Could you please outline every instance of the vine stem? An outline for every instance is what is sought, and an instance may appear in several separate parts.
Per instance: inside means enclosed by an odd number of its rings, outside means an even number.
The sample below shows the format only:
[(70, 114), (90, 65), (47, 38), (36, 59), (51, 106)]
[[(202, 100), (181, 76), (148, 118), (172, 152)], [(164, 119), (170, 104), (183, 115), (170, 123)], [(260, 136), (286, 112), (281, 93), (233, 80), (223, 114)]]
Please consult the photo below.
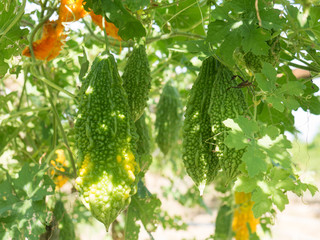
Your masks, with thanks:
[(286, 61), (287, 60), (281, 59), (282, 60), (285, 62), (286, 62), (287, 65), (299, 68), (300, 69), (302, 69), (310, 71), (317, 72), (319, 73), (320, 71), (320, 69), (317, 68), (313, 66), (309, 65), (310, 66), (305, 66), (301, 65)]
[(257, 106), (256, 101), (256, 97), (254, 94), (253, 98), (254, 102), (254, 116), (253, 117), (255, 122), (257, 119)]
[(23, 0), (21, 8), (13, 20), (5, 30), (1, 33), (0, 34), (2, 35), (0, 39), (0, 43), (1, 42), (6, 33), (15, 25), (22, 16), (24, 13), (25, 6), (26, 4), (26, 0)]
[[(176, 37), (186, 37), (196, 39), (202, 39), (202, 40), (206, 39), (206, 37), (202, 35), (189, 33), (185, 32), (180, 32), (176, 31), (178, 32), (173, 32), (168, 34), (164, 34), (159, 36), (154, 37), (146, 38), (146, 44), (150, 44), (153, 42), (160, 40), (165, 40)], [(109, 38), (108, 39), (109, 43), (114, 46), (119, 47), (130, 47), (128, 46), (132, 45), (131, 40), (127, 42), (122, 42), (120, 46), (120, 44), (119, 41)], [(100, 42), (105, 44), (106, 40), (102, 38), (95, 35), (93, 31), (90, 27), (88, 23), (84, 20), (82, 20), (84, 23), (86, 27), (92, 36)], [(201, 22), (199, 23), (197, 23), (197, 25), (201, 24)], [(105, 38), (107, 37), (106, 35)]]
[(105, 43), (105, 41), (101, 38), (97, 36), (96, 35), (89, 25), (89, 24), (86, 20), (85, 21), (83, 17), (82, 20), (89, 32), (90, 32), (91, 36), (92, 36), (98, 41), (102, 43)]
[(65, 133), (59, 117), (56, 107), (53, 101), (53, 95), (52, 91), (48, 85), (47, 84), (47, 89), (49, 93), (49, 101), (53, 111), (58, 124), (58, 126), (61, 132), (64, 142), (65, 145), (68, 151), (68, 152), (71, 162), (74, 173), (74, 176), (77, 177), (77, 172), (75, 164), (75, 160), (74, 160), (72, 151), (71, 150)]
[(197, 1), (193, 3), (181, 10), (175, 14), (164, 23), (161, 27), (162, 30), (163, 28), (167, 22), (169, 22), (180, 14), (194, 5), (197, 4)]
[(33, 61), (35, 61), (35, 57), (32, 44), (33, 42), (34, 37), (37, 32), (40, 28), (51, 16), (54, 12), (55, 11), (51, 9), (47, 15), (43, 18), (35, 28), (31, 31), (29, 39), (29, 48), (31, 55), (32, 62)]
[(107, 52), (110, 53), (109, 49), (109, 45), (108, 36), (106, 30), (105, 21), (106, 23), (105, 19), (105, 15), (102, 19), (102, 24), (104, 32), (105, 41), (106, 49)]
[(7, 119), (15, 118), (27, 113), (36, 112), (46, 111), (50, 109), (49, 107), (41, 107), (37, 108), (29, 108), (23, 109), (19, 111), (10, 113), (11, 114), (3, 115), (1, 118), (0, 116), (0, 121), (9, 120)]
[(155, 6), (150, 7), (144, 10), (144, 11), (148, 11), (156, 9), (167, 8), (174, 6), (176, 6), (181, 3), (184, 2), (188, 1), (186, 0), (180, 0), (179, 2), (175, 2), (161, 5)]
[(23, 86), (19, 100), (19, 103), (17, 109), (19, 111), (21, 107), (22, 101), (23, 96), (25, 91), (26, 91), (27, 76), (27, 72), (28, 72), (25, 68), (24, 70), (24, 81)]
[(255, 0), (255, 6), (257, 17), (259, 24), (260, 28), (262, 25), (262, 21), (260, 16), (258, 4), (258, 0)]
[(32, 71), (29, 72), (35, 77), (51, 87), (59, 91), (64, 93), (72, 98), (72, 99), (76, 99), (76, 96), (70, 92), (57, 85), (51, 81), (45, 78), (40, 76), (36, 73)]
[(154, 41), (163, 40), (169, 39), (175, 37), (186, 37), (198, 39), (206, 39), (206, 36), (201, 35), (197, 34), (188, 33), (184, 32), (173, 32), (169, 34), (165, 34), (160, 36), (155, 37), (147, 38), (146, 43), (148, 44), (154, 42)]

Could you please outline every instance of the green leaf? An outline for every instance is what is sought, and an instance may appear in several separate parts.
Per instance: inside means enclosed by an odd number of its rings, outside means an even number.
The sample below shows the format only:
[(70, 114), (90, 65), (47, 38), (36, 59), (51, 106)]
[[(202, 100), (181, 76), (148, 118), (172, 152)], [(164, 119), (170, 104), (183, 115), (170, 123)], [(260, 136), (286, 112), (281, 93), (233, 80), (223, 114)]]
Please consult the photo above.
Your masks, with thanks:
[(118, 34), (124, 41), (128, 41), (129, 39), (140, 38), (146, 36), (146, 31), (140, 21), (134, 17), (127, 11), (123, 5), (121, 0), (84, 0), (84, 7), (88, 12), (91, 8), (95, 14), (102, 15), (106, 15), (109, 21), (115, 24), (115, 26), (119, 28)]
[(277, 72), (273, 66), (269, 63), (263, 62), (262, 67), (262, 72), (272, 84), (276, 84), (275, 83), (277, 80)]
[(135, 223), (140, 219), (144, 227), (148, 232), (152, 232), (156, 229), (156, 225), (158, 221), (158, 213), (161, 205), (161, 201), (154, 195), (151, 195), (147, 188), (144, 185), (142, 181), (139, 181), (138, 186), (138, 192), (132, 197), (131, 202), (129, 206), (128, 211), (126, 218), (125, 234), (127, 239), (133, 240), (138, 239), (139, 232), (140, 226)]
[(232, 129), (230, 130), (237, 131), (241, 131), (241, 129), (238, 123), (233, 119), (227, 119), (223, 121), (223, 124), (227, 127)]
[(157, 214), (161, 205), (161, 201), (154, 195), (151, 195), (144, 198), (137, 197), (137, 196), (132, 199), (134, 207), (139, 211), (139, 218), (141, 221), (146, 230), (150, 232), (154, 231), (156, 228), (156, 224), (158, 220), (157, 218)]
[(150, 1), (148, 0), (123, 0), (123, 5), (130, 9), (132, 11), (136, 11), (140, 9), (144, 9), (143, 8), (148, 6), (150, 5)]
[(219, 5), (214, 8), (216, 9), (213, 9), (211, 13), (211, 17), (217, 20), (231, 19), (228, 14), (230, 10), (229, 4), (227, 2), (222, 5)]
[(233, 31), (229, 36), (228, 34), (228, 38), (225, 39), (218, 50), (217, 49), (218, 54), (222, 57), (222, 59), (225, 63), (226, 64), (230, 66), (233, 66), (234, 64), (233, 54), (236, 48), (240, 46), (240, 42), (239, 39), (241, 38), (237, 31)]
[(248, 143), (248, 141), (244, 134), (242, 132), (236, 131), (231, 131), (233, 132), (229, 132), (227, 136), (224, 141), (224, 142), (229, 148), (233, 148), (237, 150), (242, 149), (246, 147)]
[(249, 119), (243, 116), (238, 116), (238, 117), (234, 119), (236, 123), (238, 123), (240, 128), (247, 136), (251, 136), (255, 133), (258, 132), (259, 128), (257, 122)]
[(271, 96), (268, 96), (266, 99), (266, 100), (270, 105), (271, 103), (271, 106), (280, 112), (283, 112), (285, 108), (283, 104), (283, 98), (279, 96), (275, 95)]
[(264, 126), (261, 130), (261, 134), (264, 135), (262, 136), (267, 135), (273, 140), (277, 137), (279, 136), (280, 132), (280, 130), (276, 127), (271, 125), (268, 125)]
[(189, 53), (200, 53), (202, 52), (207, 55), (210, 55), (210, 48), (208, 42), (204, 40), (194, 40), (192, 41), (181, 41), (175, 42), (168, 47), (169, 50), (173, 50), (178, 52)]
[(298, 109), (300, 106), (299, 102), (294, 98), (290, 96), (289, 96), (285, 98), (284, 104), (287, 108), (291, 110), (296, 110), (294, 111), (298, 110)]
[(46, 175), (43, 174), (45, 174), (44, 169), (43, 167), (33, 166), (35, 167), (30, 167), (29, 165), (25, 164), (19, 173), (19, 178), (13, 180), (15, 187), (22, 190), (27, 194), (28, 198), (32, 199), (34, 201), (40, 200), (44, 197), (48, 195), (52, 195), (54, 193), (55, 185), (51, 179)]
[(66, 239), (75, 240), (76, 238), (75, 234), (74, 225), (70, 216), (66, 210), (62, 201), (58, 200), (55, 205), (53, 212), (55, 219), (58, 223), (59, 229), (59, 239)]
[[(0, 56), (0, 78), (6, 74), (9, 68), (9, 66), (4, 60), (3, 54), (2, 56), (1, 54)], [(0, 55), (1, 53), (1, 52), (0, 50)]]
[(273, 66), (269, 63), (263, 62), (262, 65), (262, 73), (256, 73), (255, 75), (256, 81), (257, 81), (259, 86), (263, 91), (268, 92), (272, 92), (276, 89), (277, 73)]
[(270, 39), (270, 33), (269, 33), (261, 28), (256, 28), (256, 26), (255, 25), (251, 25), (245, 24), (243, 28), (242, 29), (242, 35), (243, 39), (242, 42), (242, 46), (245, 52), (246, 53), (250, 51), (257, 55), (267, 55), (269, 47), (266, 41)]
[(23, 14), (24, 9), (25, 5), (17, 5), (18, 1), (12, 1), (8, 4), (6, 9), (5, 2), (1, 1), (0, 4), (0, 78), (5, 75), (9, 67), (5, 60), (17, 55), (21, 53), (21, 45), (27, 43), (26, 38), (28, 31), (27, 29), (20, 29), (20, 21)]
[(235, 191), (248, 193), (253, 191), (257, 186), (257, 178), (251, 178), (247, 176), (242, 176), (238, 177), (235, 183), (235, 185), (234, 187)]
[(259, 12), (261, 20), (261, 23), (263, 28), (276, 31), (281, 30), (286, 21), (285, 22), (285, 18), (280, 18), (281, 11), (278, 9), (274, 9), (274, 8), (272, 9), (267, 9)]
[(166, 27), (168, 31), (175, 30), (186, 31), (191, 32), (196, 34), (205, 35), (204, 27), (202, 24), (202, 19), (206, 17), (208, 13), (206, 4), (199, 4), (197, 0), (185, 0), (166, 8), (160, 8), (156, 10), (155, 14), (161, 15), (161, 20), (156, 21), (162, 30), (165, 30)]
[(266, 92), (271, 92), (275, 89), (275, 85), (265, 77), (265, 75), (261, 73), (256, 73), (255, 76), (255, 78), (257, 82), (260, 89)]
[(314, 196), (316, 192), (320, 191), (319, 190), (316, 186), (311, 184), (307, 184), (307, 188), (310, 192), (312, 196)]
[(304, 91), (303, 90), (305, 89), (305, 85), (302, 83), (298, 81), (290, 81), (290, 82), (283, 84), (280, 90), (283, 94), (295, 95), (298, 96), (302, 95)]
[(79, 78), (81, 81), (86, 74), (88, 70), (89, 66), (89, 61), (88, 61), (86, 53), (84, 47), (83, 50), (83, 58), (82, 56), (78, 56), (78, 60), (81, 67), (79, 75)]
[(218, 20), (215, 21), (210, 23), (208, 26), (207, 41), (212, 43), (213, 44), (219, 43), (226, 39), (230, 33), (230, 30), (233, 23), (234, 25), (234, 21), (228, 22)]
[(298, 98), (298, 103), (299, 101), (300, 106), (304, 111), (308, 111), (309, 110), (311, 114), (319, 115), (320, 113), (320, 97), (318, 96), (317, 96), (310, 95), (306, 97), (302, 97)]
[(7, 172), (7, 179), (0, 184), (0, 217), (3, 224), (0, 225), (0, 232), (5, 231), (9, 232), (9, 235), (15, 237), (15, 239), (27, 239), (38, 240), (40, 235), (46, 230), (44, 224), (48, 216), (48, 214), (44, 200), (45, 196), (53, 194), (54, 184), (50, 178), (46, 175), (46, 170), (45, 166), (37, 166), (39, 165), (32, 166), (25, 164), (19, 173), (19, 178), (12, 178)]
[(139, 212), (137, 208), (134, 205), (130, 204), (128, 208), (125, 223), (125, 240), (137, 240), (139, 239), (140, 225), (138, 224), (137, 223), (139, 219)]
[(248, 173), (249, 176), (252, 177), (260, 173), (261, 172), (266, 171), (267, 167), (266, 158), (265, 152), (264, 154), (257, 145), (254, 145), (252, 144), (247, 147), (246, 151), (243, 156), (242, 159), (246, 164), (247, 165)]
[(273, 203), (275, 204), (280, 211), (283, 211), (285, 209), (285, 205), (289, 203), (289, 201), (287, 197), (288, 196), (284, 194), (281, 190), (277, 189), (276, 188), (273, 192), (272, 190), (272, 195), (271, 193)]
[(254, 218), (258, 218), (264, 214), (272, 209), (272, 202), (270, 198), (269, 200), (269, 195), (263, 192), (264, 191), (260, 188), (257, 188), (252, 194), (252, 201), (254, 201), (254, 204), (252, 209), (254, 214)]

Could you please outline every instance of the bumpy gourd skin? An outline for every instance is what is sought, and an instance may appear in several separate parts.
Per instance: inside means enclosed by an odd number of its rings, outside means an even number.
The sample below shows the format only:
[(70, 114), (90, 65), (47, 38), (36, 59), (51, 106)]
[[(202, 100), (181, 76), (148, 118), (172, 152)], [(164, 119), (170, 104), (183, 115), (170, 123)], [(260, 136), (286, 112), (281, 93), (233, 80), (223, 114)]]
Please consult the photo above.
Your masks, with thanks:
[(140, 173), (143, 174), (147, 171), (150, 166), (152, 162), (152, 157), (150, 153), (150, 148), (151, 150), (150, 143), (150, 139), (148, 126), (146, 122), (146, 115), (144, 112), (143, 114), (135, 123), (136, 131), (139, 138), (137, 142), (137, 153), (139, 156), (140, 167), (141, 171)]
[(214, 142), (211, 127), (210, 117), (208, 112), (210, 103), (211, 94), (218, 69), (220, 65), (218, 61), (213, 57), (210, 57), (203, 61), (199, 74), (191, 89), (187, 105), (183, 129), (183, 160), (188, 174), (199, 188), (201, 195), (206, 184), (209, 184), (213, 180), (217, 173), (219, 167), (217, 158), (213, 153), (213, 146)]
[(134, 49), (128, 59), (122, 77), (124, 82), (123, 86), (127, 93), (128, 97), (128, 101), (132, 118), (134, 121), (138, 120), (143, 113), (145, 108), (147, 105), (148, 96), (151, 86), (151, 80), (150, 69), (146, 52), (144, 45), (140, 45)]
[(245, 115), (248, 109), (243, 92), (240, 88), (231, 88), (237, 86), (238, 84), (234, 78), (233, 80), (233, 75), (231, 71), (221, 64), (220, 65), (219, 70), (216, 75), (216, 79), (213, 84), (209, 109), (209, 113), (213, 136), (212, 141), (214, 145), (213, 151), (219, 161), (219, 165), (225, 173), (229, 180), (235, 177), (238, 173), (238, 167), (241, 162), (241, 160), (244, 150), (237, 150), (228, 148), (224, 143), (224, 142), (229, 130), (222, 122), (228, 118), (233, 119), (240, 115)]
[(135, 158), (135, 144), (132, 131), (134, 128), (133, 123), (129, 116), (129, 108), (126, 94), (122, 86), (122, 81), (118, 73), (117, 66), (112, 55), (107, 58), (100, 61), (96, 59), (91, 69), (80, 90), (78, 111), (75, 126), (78, 167), (78, 176), (76, 180), (77, 187), (84, 205), (91, 211), (92, 215), (100, 221), (105, 224), (107, 231), (109, 226), (115, 219), (121, 211), (125, 209), (130, 202), (130, 198), (136, 191), (136, 176), (139, 172), (139, 166)]
[(182, 107), (178, 90), (174, 87), (168, 82), (164, 87), (157, 106), (156, 113), (156, 118), (155, 127), (157, 134), (156, 141), (162, 153), (166, 155), (169, 151), (176, 143), (178, 139), (182, 121)]

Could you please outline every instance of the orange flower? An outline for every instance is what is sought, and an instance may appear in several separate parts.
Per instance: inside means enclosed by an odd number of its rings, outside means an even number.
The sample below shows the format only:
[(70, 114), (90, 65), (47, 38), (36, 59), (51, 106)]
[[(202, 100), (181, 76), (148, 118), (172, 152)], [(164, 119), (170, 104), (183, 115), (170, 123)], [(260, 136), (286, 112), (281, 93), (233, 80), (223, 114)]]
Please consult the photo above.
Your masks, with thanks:
[(57, 21), (64, 22), (70, 22), (79, 20), (81, 18), (85, 17), (85, 16), (90, 13), (86, 11), (85, 10), (83, 6), (83, 0), (61, 0), (61, 4), (59, 10), (59, 20)]
[[(58, 56), (62, 48), (63, 44), (63, 40), (65, 40), (66, 36), (63, 32), (64, 28), (60, 21), (48, 21), (44, 24), (43, 29), (42, 38), (32, 43), (34, 54), (36, 59), (49, 61), (53, 59)], [(28, 46), (23, 50), (22, 55), (26, 56), (31, 57), (31, 53), (29, 48)]]
[[(107, 35), (112, 37), (120, 41), (122, 40), (120, 36), (118, 34), (118, 28), (112, 23), (108, 23), (110, 22), (105, 21), (105, 26)], [(93, 22), (97, 25), (103, 30), (102, 17), (101, 15), (97, 15), (92, 12), (90, 12), (90, 16), (91, 16)]]
[(249, 232), (247, 224), (249, 224), (252, 233), (256, 232), (256, 228), (259, 223), (259, 219), (256, 219), (253, 214), (252, 207), (254, 203), (251, 199), (251, 193), (237, 192), (235, 192), (235, 203), (239, 206), (235, 209), (234, 213), (232, 225), (232, 228), (235, 233), (235, 239), (238, 240), (249, 240)]
[(51, 175), (54, 176), (54, 181), (56, 185), (56, 190), (60, 189), (68, 180), (68, 177), (64, 175), (60, 175), (54, 170), (57, 170), (61, 172), (65, 172), (65, 167), (67, 166), (65, 157), (64, 152), (62, 149), (59, 149), (54, 152), (57, 154), (57, 158), (55, 160), (51, 160), (51, 164), (54, 168), (55, 169), (51, 170)]

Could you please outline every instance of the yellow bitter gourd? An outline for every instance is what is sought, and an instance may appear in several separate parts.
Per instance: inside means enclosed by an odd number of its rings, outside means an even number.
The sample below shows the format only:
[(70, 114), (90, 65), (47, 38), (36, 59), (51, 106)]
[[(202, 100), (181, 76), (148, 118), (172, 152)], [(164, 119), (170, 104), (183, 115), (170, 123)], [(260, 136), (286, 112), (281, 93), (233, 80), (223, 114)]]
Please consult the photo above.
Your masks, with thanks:
[(238, 173), (238, 167), (241, 162), (242, 156), (245, 150), (244, 149), (238, 150), (228, 148), (224, 143), (224, 141), (228, 134), (229, 129), (222, 122), (228, 119), (233, 119), (240, 115), (245, 115), (248, 109), (244, 95), (240, 88), (236, 88), (238, 84), (235, 79), (233, 73), (228, 68), (221, 64), (220, 63), (216, 74), (216, 78), (213, 84), (214, 85), (212, 89), (209, 109), (209, 113), (213, 136), (212, 134), (213, 152), (218, 158), (220, 169), (221, 167), (227, 177), (227, 181), (233, 179)]
[(161, 94), (158, 104), (157, 103), (155, 128), (157, 133), (156, 141), (162, 153), (166, 155), (169, 151), (176, 143), (178, 139), (179, 135), (180, 128), (182, 124), (182, 107), (178, 90), (168, 82), (164, 87)]
[(199, 74), (191, 89), (188, 100), (183, 129), (183, 160), (188, 174), (199, 188), (201, 195), (206, 184), (212, 182), (216, 175), (219, 168), (218, 160), (213, 152), (213, 143), (211, 125), (209, 113), (210, 98), (217, 72), (220, 64), (214, 57), (209, 57), (203, 61)]
[(248, 224), (250, 227), (251, 233), (255, 233), (256, 232), (256, 228), (259, 223), (259, 219), (256, 219), (253, 214), (252, 207), (254, 203), (251, 199), (251, 193), (237, 192), (235, 192), (235, 203), (237, 206), (234, 212), (232, 226), (233, 231), (235, 234), (235, 239), (238, 240), (249, 240), (249, 233)]
[(140, 45), (135, 48), (130, 55), (125, 66), (124, 72), (122, 76), (123, 80), (123, 86), (127, 93), (128, 97), (128, 101), (132, 118), (134, 121), (138, 120), (143, 113), (145, 108), (147, 105), (148, 96), (151, 86), (151, 80), (150, 69), (146, 52), (145, 45)]
[(78, 112), (75, 125), (76, 140), (78, 164), (78, 176), (76, 180), (77, 187), (84, 205), (91, 211), (92, 215), (100, 221), (105, 224), (107, 230), (111, 224), (122, 210), (126, 208), (130, 202), (130, 198), (136, 191), (136, 176), (139, 172), (139, 167), (135, 157), (135, 142), (133, 137), (136, 133), (133, 132), (134, 126), (129, 114), (129, 108), (125, 91), (122, 86), (122, 81), (118, 73), (117, 66), (113, 57), (111, 54), (108, 58), (100, 60), (96, 59), (80, 90)]

